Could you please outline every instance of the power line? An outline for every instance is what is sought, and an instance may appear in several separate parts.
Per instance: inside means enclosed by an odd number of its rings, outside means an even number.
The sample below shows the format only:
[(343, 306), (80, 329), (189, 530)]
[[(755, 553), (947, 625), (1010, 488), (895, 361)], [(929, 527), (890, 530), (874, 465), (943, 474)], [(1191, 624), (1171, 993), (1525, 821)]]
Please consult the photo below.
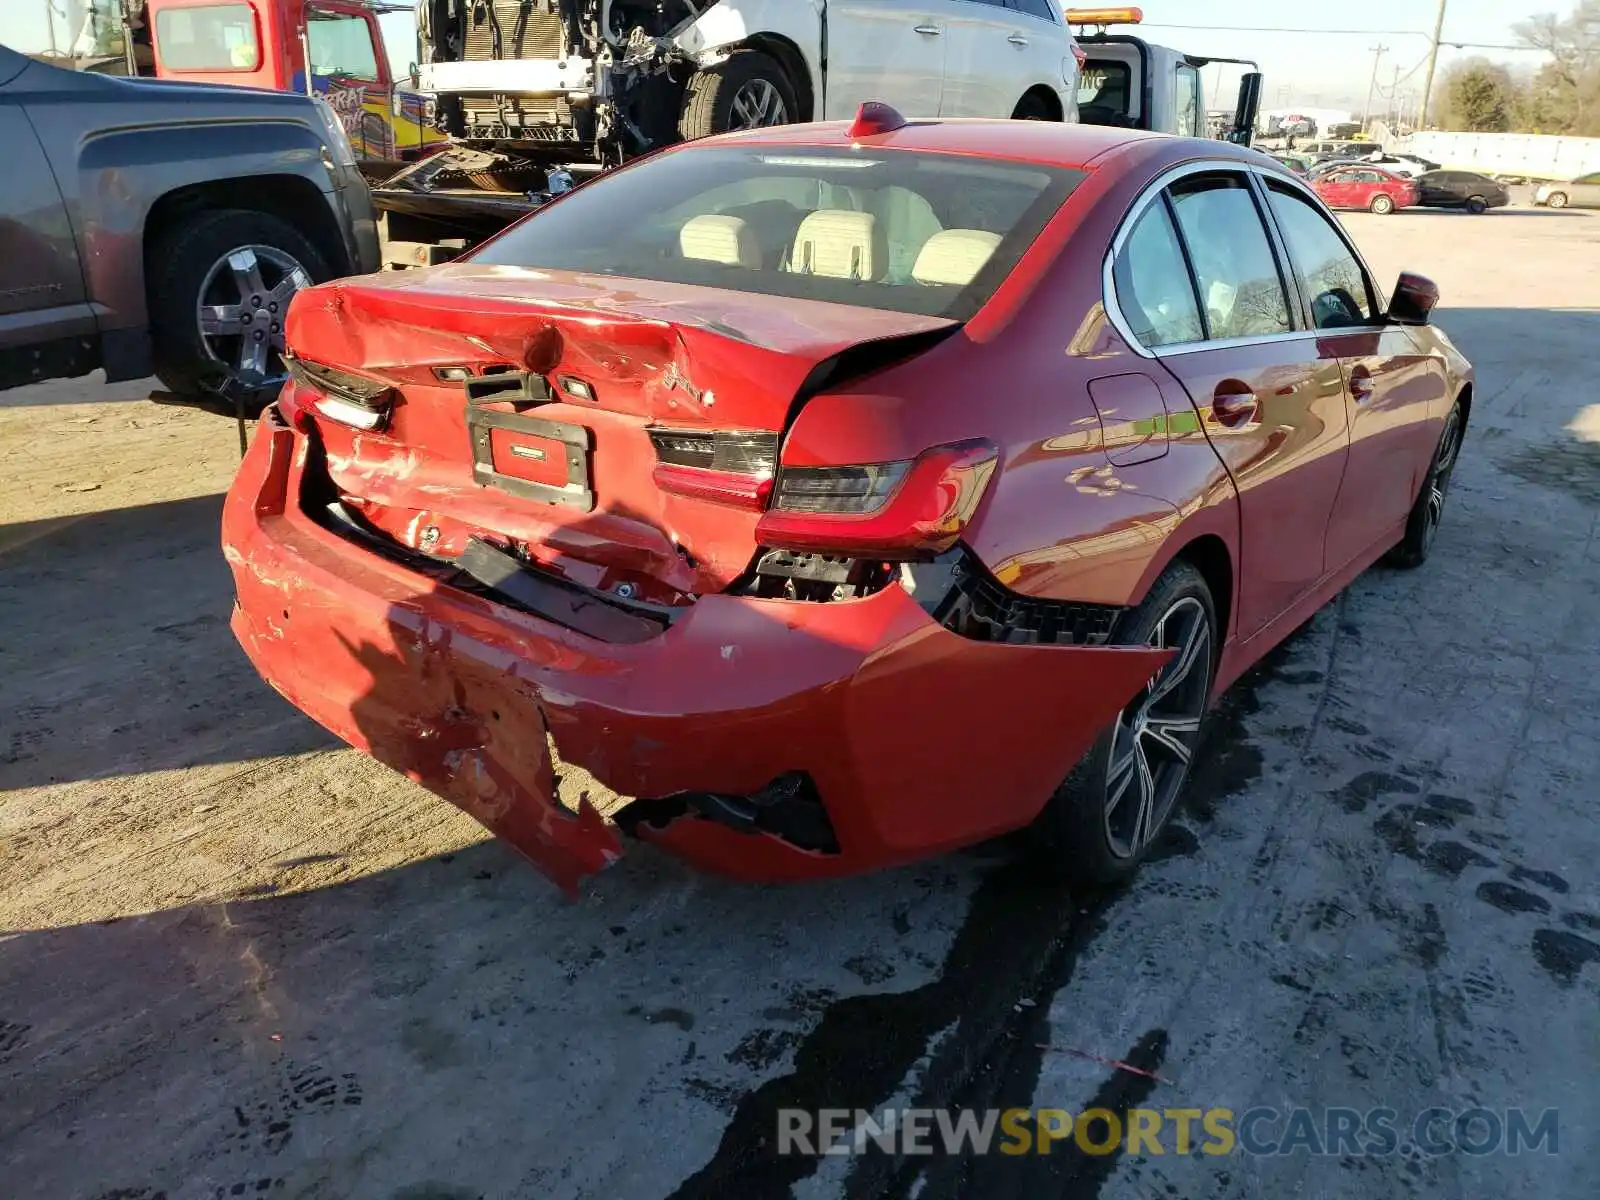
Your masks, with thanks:
[[(1433, 40), (1428, 32), (1418, 30), (1281, 27), (1145, 22), (1139, 27), (1147, 28), (1322, 35), (1418, 37)], [(1535, 52), (1537, 48), (1524, 45), (1462, 41), (1442, 39), (1439, 45), (1459, 49), (1488, 49)]]

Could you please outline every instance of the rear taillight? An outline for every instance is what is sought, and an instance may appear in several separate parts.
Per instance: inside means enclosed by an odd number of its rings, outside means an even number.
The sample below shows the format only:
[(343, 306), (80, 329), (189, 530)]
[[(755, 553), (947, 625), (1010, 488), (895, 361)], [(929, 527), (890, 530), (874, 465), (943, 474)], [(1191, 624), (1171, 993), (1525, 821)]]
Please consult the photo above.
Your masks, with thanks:
[(970, 441), (928, 449), (914, 460), (852, 466), (780, 467), (774, 486), (771, 506), (757, 524), (756, 538), (764, 547), (891, 559), (909, 559), (938, 554), (954, 544), (973, 515), (993, 473), (998, 457), (995, 447), (986, 441)]
[(754, 509), (764, 508), (771, 489), (778, 450), (778, 434), (769, 431), (683, 430), (656, 427), (648, 430), (658, 461), (653, 477), (656, 485), (666, 492)]
[(302, 405), (308, 404), (329, 419), (364, 430), (379, 430), (387, 421), (395, 394), (393, 387), (384, 382), (297, 357), (286, 356), (285, 361), (297, 391), (297, 399)]

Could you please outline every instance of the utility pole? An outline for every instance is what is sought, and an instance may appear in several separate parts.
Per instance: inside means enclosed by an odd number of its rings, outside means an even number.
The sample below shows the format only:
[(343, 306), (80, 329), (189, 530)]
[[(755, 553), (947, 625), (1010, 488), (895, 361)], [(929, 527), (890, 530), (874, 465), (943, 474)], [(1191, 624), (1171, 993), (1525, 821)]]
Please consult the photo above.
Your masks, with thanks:
[(1390, 101), (1388, 109), (1391, 115), (1390, 126), (1395, 135), (1399, 133), (1401, 99), (1398, 90), (1400, 75), (1400, 68), (1397, 64), (1393, 70), (1393, 79), (1390, 91)]
[(55, 38), (55, 15), (53, 0), (45, 0), (46, 19), (50, 53), (52, 59), (57, 56), (57, 46)]
[(1376, 88), (1376, 80), (1382, 56), (1389, 48), (1380, 43), (1368, 49), (1374, 54), (1374, 59), (1364, 111), (1362, 124), (1364, 130), (1370, 127), (1373, 96)]
[(1419, 115), (1416, 124), (1418, 131), (1425, 130), (1431, 106), (1432, 87), (1434, 81), (1441, 38), (1446, 12), (1447, 0), (1439, 0), (1435, 25), (1430, 50)]

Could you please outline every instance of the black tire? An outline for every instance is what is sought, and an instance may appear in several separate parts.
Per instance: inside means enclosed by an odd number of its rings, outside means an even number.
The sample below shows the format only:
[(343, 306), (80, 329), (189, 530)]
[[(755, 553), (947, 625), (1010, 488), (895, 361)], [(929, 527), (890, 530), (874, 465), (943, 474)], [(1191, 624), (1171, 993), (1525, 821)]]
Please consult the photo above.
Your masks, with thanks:
[(1564, 209), (1568, 203), (1568, 197), (1566, 193), (1557, 191), (1552, 193), (1547, 197), (1546, 206), (1552, 209)]
[(1480, 215), (1486, 212), (1488, 208), (1488, 204), (1484, 198), (1480, 196), (1471, 196), (1466, 202), (1466, 210), (1471, 214), (1476, 215)]
[(1377, 215), (1389, 215), (1395, 210), (1395, 204), (1392, 198), (1385, 194), (1381, 193), (1373, 196), (1369, 204), (1370, 211)]
[[(795, 122), (799, 116), (794, 89), (783, 68), (775, 59), (759, 51), (746, 50), (736, 52), (723, 62), (696, 73), (687, 86), (678, 126), (680, 137), (690, 140), (739, 129)], [(773, 96), (782, 107), (781, 119), (752, 120), (749, 104), (760, 101), (770, 102)]]
[[(247, 210), (218, 210), (188, 218), (167, 232), (154, 245), (149, 260), (148, 293), (151, 332), (157, 375), (168, 389), (183, 396), (208, 396), (218, 389), (239, 388), (247, 412), (258, 412), (275, 397), (281, 385), (281, 375), (263, 387), (253, 381), (239, 382), (240, 374), (210, 352), (200, 330), (198, 312), (207, 278), (234, 250), (255, 246), (268, 248), (295, 262), (314, 283), (331, 279), (334, 273), (321, 251), (293, 225), (273, 215)], [(282, 311), (271, 314), (281, 324)]]
[[(1202, 574), (1183, 559), (1168, 566), (1141, 604), (1121, 617), (1112, 642), (1121, 645), (1153, 645), (1158, 629), (1177, 615), (1204, 623), (1192, 656), (1180, 653), (1113, 721), (1053, 795), (1030, 830), (1034, 846), (1051, 870), (1080, 885), (1117, 884), (1134, 875), (1178, 807), (1198, 745), (1217, 655), (1218, 639), (1215, 604)], [(1182, 762), (1141, 720), (1168, 725), (1177, 720), (1179, 707), (1186, 722), (1193, 711), (1193, 730), (1175, 735), (1188, 749)], [(1117, 837), (1128, 828), (1129, 800), (1141, 807), (1144, 779), (1149, 778), (1152, 816), (1144, 836)], [(1132, 759), (1124, 788), (1114, 788), (1113, 753), (1119, 763)], [(1158, 689), (1181, 668), (1189, 668), (1173, 691), (1163, 695)], [(1156, 763), (1141, 774), (1139, 766)]]
[(1012, 114), (1012, 119), (1038, 121), (1057, 121), (1061, 119), (1057, 114), (1055, 107), (1039, 92), (1029, 92), (1020, 99)]
[(1405, 569), (1419, 567), (1428, 557), (1440, 522), (1454, 467), (1458, 461), (1464, 427), (1460, 406), (1458, 402), (1448, 414), (1432, 459), (1408, 519), (1403, 539), (1387, 554), (1386, 560), (1390, 565)]

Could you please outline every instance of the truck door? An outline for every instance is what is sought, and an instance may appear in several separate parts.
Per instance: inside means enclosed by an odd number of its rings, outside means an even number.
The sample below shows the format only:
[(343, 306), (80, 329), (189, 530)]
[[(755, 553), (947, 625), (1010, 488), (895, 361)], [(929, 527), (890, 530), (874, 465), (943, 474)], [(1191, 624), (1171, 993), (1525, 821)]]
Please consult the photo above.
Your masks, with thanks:
[(866, 100), (886, 101), (910, 118), (939, 116), (945, 63), (947, 23), (940, 10), (950, 6), (938, 0), (918, 4), (915, 0), (830, 0), (827, 6), (828, 32), (828, 77), (826, 85), (826, 119), (847, 119)]
[(0, 333), (0, 387), (16, 386), (34, 378), (80, 373), (97, 365), (94, 353), (97, 324), (86, 300), (85, 287), (71, 222), (42, 147), (11, 83), (27, 72), (27, 60), (0, 45), (0, 145), (6, 149), (8, 181), (0, 190)]
[(338, 113), (359, 159), (385, 160), (396, 157), (391, 104), (391, 74), (382, 46), (381, 33), (372, 12), (362, 7), (333, 0), (324, 0), (306, 9), (306, 41), (312, 85)]
[(151, 0), (147, 10), (158, 77), (282, 90), (288, 85), (280, 19), (274, 9), (242, 0), (219, 0), (215, 3), (196, 3), (192, 0)]

